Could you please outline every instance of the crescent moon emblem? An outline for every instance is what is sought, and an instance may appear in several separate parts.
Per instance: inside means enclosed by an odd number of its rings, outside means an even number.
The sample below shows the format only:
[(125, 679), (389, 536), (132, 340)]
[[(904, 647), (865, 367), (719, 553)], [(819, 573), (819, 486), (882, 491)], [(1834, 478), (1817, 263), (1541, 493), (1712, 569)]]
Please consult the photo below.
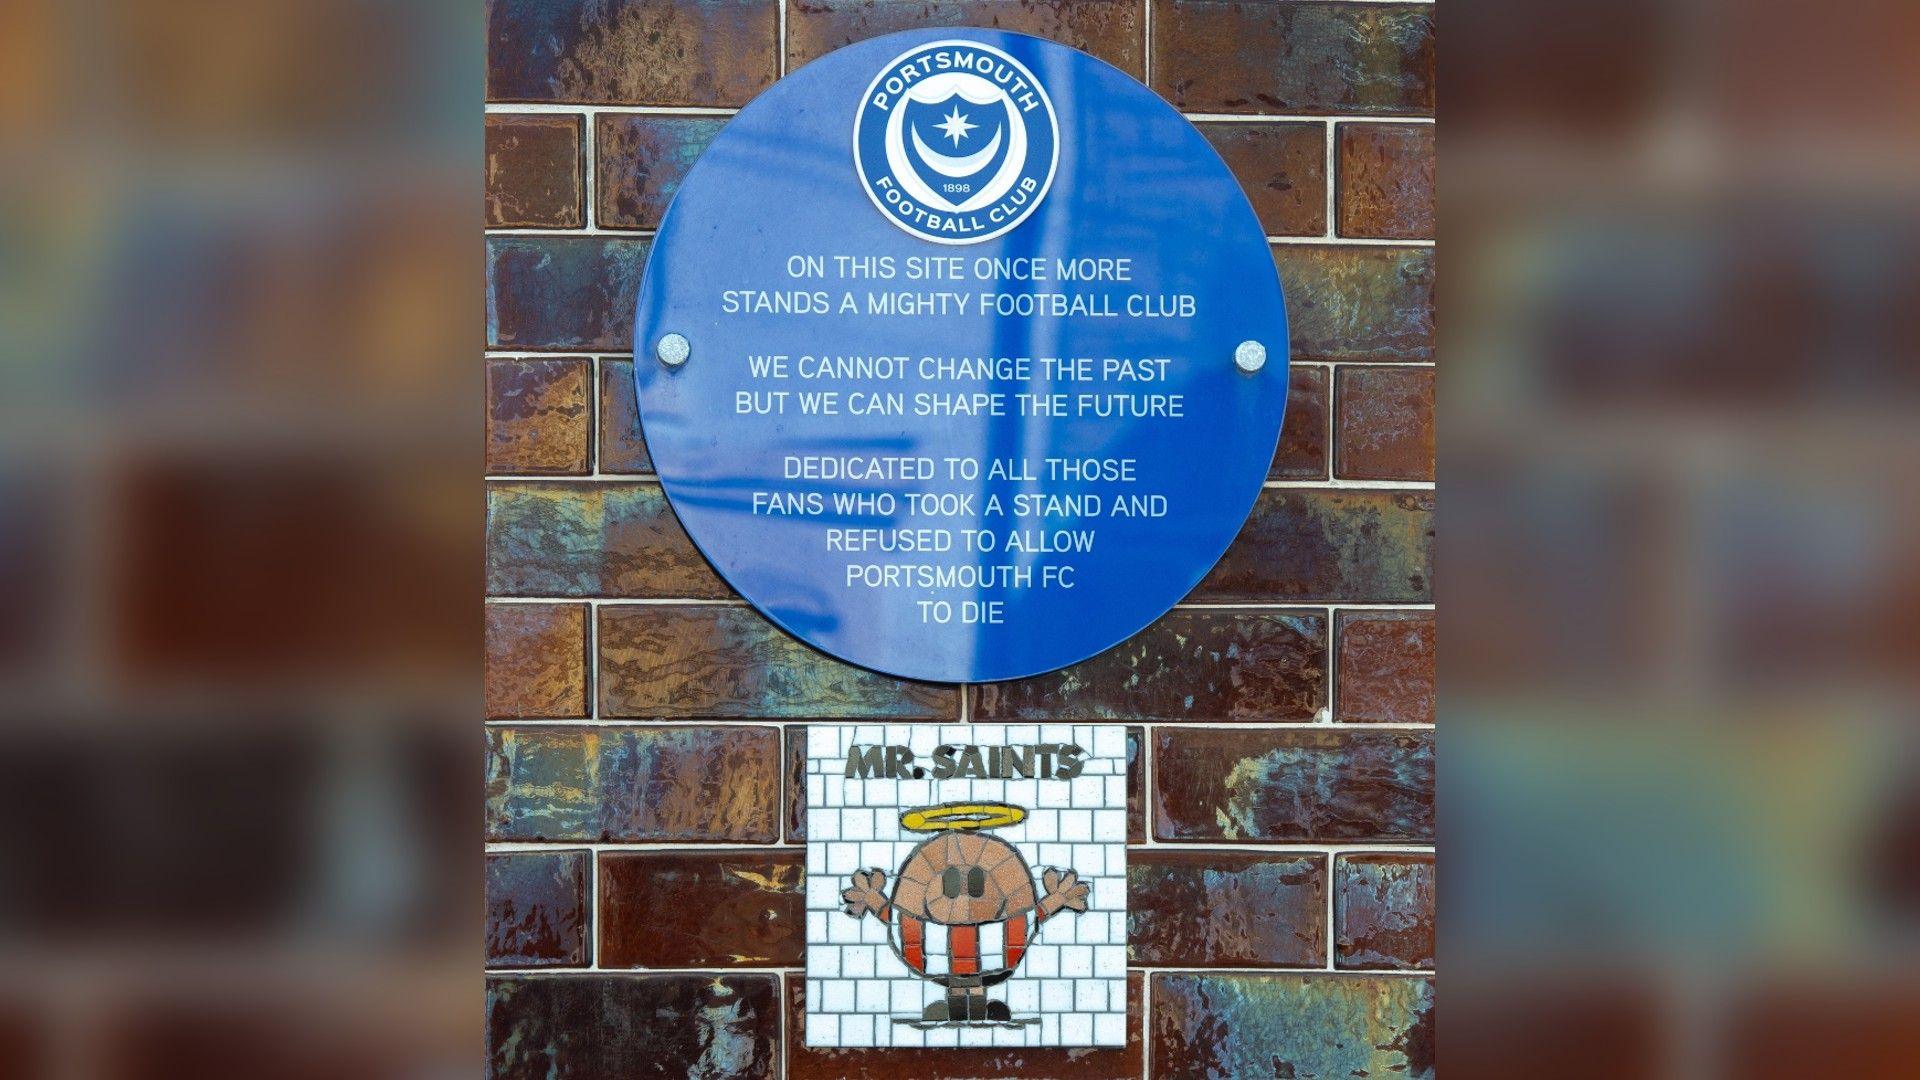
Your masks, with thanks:
[(997, 152), (1005, 131), (1004, 127), (997, 131), (985, 148), (972, 154), (958, 157), (941, 154), (929, 147), (920, 135), (916, 127), (909, 125), (914, 148), (930, 168), (944, 176), (960, 178), (972, 175), (984, 167)]

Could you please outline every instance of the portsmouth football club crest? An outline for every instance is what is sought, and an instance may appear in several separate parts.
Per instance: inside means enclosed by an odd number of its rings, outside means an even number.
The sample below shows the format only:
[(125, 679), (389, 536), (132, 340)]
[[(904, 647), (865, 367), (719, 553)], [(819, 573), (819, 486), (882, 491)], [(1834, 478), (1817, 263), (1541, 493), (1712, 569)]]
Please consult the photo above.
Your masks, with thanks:
[(969, 244), (993, 239), (1015, 228), (1037, 208), (1051, 184), (1058, 158), (1058, 123), (1049, 94), (1029, 70), (1002, 50), (974, 41), (946, 40), (918, 46), (886, 63), (861, 99), (854, 127), (854, 160), (862, 183), (876, 206), (889, 220), (913, 235), (941, 244)]

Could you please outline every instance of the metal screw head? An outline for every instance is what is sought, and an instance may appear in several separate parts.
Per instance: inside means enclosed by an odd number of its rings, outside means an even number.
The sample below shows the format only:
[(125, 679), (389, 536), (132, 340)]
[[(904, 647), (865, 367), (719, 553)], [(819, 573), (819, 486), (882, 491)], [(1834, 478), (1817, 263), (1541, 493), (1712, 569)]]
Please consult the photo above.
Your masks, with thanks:
[(1252, 373), (1260, 370), (1266, 364), (1267, 354), (1265, 346), (1258, 341), (1248, 340), (1239, 344), (1235, 350), (1234, 359), (1237, 367), (1242, 371)]
[(687, 338), (678, 333), (668, 333), (659, 339), (656, 348), (657, 357), (664, 364), (670, 367), (677, 367), (685, 363), (690, 355), (690, 344)]

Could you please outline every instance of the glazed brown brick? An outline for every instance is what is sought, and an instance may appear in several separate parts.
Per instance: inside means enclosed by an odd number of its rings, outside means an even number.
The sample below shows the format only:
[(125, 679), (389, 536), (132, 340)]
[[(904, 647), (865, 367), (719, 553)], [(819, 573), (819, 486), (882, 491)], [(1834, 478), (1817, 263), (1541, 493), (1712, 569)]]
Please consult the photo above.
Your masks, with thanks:
[(1196, 125), (1232, 171), (1248, 197), (1267, 235), (1295, 236), (1320, 236), (1326, 232), (1327, 191), (1325, 125), (1316, 123), (1232, 122), (1203, 122)]
[(1311, 365), (1293, 365), (1290, 370), (1289, 393), (1283, 425), (1275, 456), (1268, 475), (1273, 480), (1310, 480), (1327, 478), (1329, 465), (1328, 429), (1329, 425), (1329, 391), (1327, 369)]
[(1341, 366), (1336, 377), (1336, 433), (1335, 476), (1346, 479), (1391, 480), (1432, 480), (1435, 472), (1434, 369), (1357, 366)]
[(589, 962), (588, 937), (590, 922), (587, 899), (589, 851), (521, 852), (486, 856), (486, 962), (489, 967), (585, 966)]
[(1172, 851), (1161, 849), (1130, 853), (1128, 865), (1128, 938), (1130, 963), (1142, 966), (1203, 967), (1323, 967), (1326, 961), (1326, 857), (1322, 855), (1271, 855), (1214, 851)]
[(1335, 720), (1356, 723), (1433, 723), (1435, 719), (1435, 621), (1431, 612), (1368, 612), (1339, 612), (1336, 623), (1337, 670)]
[(584, 604), (489, 604), (486, 609), (485, 714), (488, 719), (528, 717), (575, 718), (587, 716), (586, 637), (588, 610)]
[(551, 1078), (696, 1077), (725, 1080), (778, 1076), (780, 1025), (779, 979), (773, 974), (580, 974), (498, 977), (487, 980), (486, 1001), (487, 1076), (496, 1080), (547, 1080)]
[(576, 116), (510, 115), (487, 115), (485, 122), (486, 170), (486, 222), (489, 227), (577, 228), (585, 225), (582, 171), (582, 119)]
[(583, 474), (590, 471), (591, 361), (580, 358), (487, 361), (487, 400), (488, 404), (486, 466), (489, 473), (538, 474)]
[(1143, 77), (1143, 11), (1135, 0), (805, 0), (788, 6), (788, 68), (789, 72), (844, 45), (896, 31), (940, 26), (988, 28), (1020, 32), (1055, 40), (1092, 54), (1138, 78)]
[(631, 360), (603, 359), (601, 363), (600, 406), (598, 440), (599, 468), (603, 473), (636, 474), (652, 473), (654, 469), (645, 441), (639, 415)]
[(1152, 0), (1153, 88), (1184, 111), (1269, 114), (1430, 114), (1434, 106), (1434, 31), (1430, 5), (1287, 2), (1248, 3), (1241, 0)]
[(1221, 560), (1187, 599), (1195, 602), (1240, 603), (1356, 602), (1419, 603), (1430, 602), (1433, 547), (1433, 492), (1376, 490), (1270, 490), (1261, 491), (1249, 520)]
[(727, 122), (725, 118), (602, 113), (597, 117), (595, 138), (596, 220), (602, 228), (656, 229), (690, 168)]
[(778, 730), (770, 727), (734, 726), (489, 728), (486, 791), (486, 837), (493, 841), (688, 842), (770, 843), (778, 839), (781, 807), (781, 762)]
[(1336, 966), (1345, 969), (1432, 969), (1434, 965), (1436, 884), (1434, 856), (1427, 854), (1339, 855), (1335, 865), (1334, 921)]
[(803, 853), (797, 850), (706, 852), (691, 851), (603, 852), (599, 863), (600, 927), (600, 966), (658, 968), (804, 965), (805, 902)]
[(1144, 767), (1146, 732), (1145, 727), (1131, 726), (1127, 728), (1127, 792), (1128, 842), (1132, 844), (1146, 844), (1145, 814)]
[(778, 70), (778, 0), (491, 0), (487, 5), (488, 100), (667, 106), (741, 106), (774, 81)]
[(1142, 1075), (1141, 972), (1127, 973), (1128, 1033), (1125, 1047), (1076, 1048), (1058, 1047), (842, 1049), (805, 1046), (805, 978), (787, 979), (787, 1077), (791, 1080), (974, 1080), (987, 1076), (1003, 1080), (1105, 1080), (1134, 1080)]
[(488, 588), (492, 595), (681, 599), (725, 599), (733, 595), (685, 534), (657, 482), (589, 483), (498, 481), (488, 486), (487, 531)]
[(786, 814), (786, 840), (791, 843), (803, 843), (807, 840), (806, 821), (806, 727), (802, 725), (789, 725), (784, 730), (784, 743), (787, 765), (785, 796)]
[(631, 237), (491, 235), (486, 240), (488, 339), (490, 349), (631, 352), (638, 290), (651, 240)]
[(1427, 842), (1433, 836), (1433, 743), (1431, 731), (1384, 731), (1164, 728), (1156, 732), (1151, 781), (1155, 837), (1165, 841), (1323, 842)]
[(1294, 721), (1315, 719), (1327, 705), (1328, 642), (1325, 615), (1315, 612), (1232, 612), (1175, 610), (1129, 640), (1086, 661), (1037, 677), (975, 686), (973, 718), (984, 721), (1049, 720)]
[(1302, 1078), (1394, 1077), (1398, 1080), (1432, 1080), (1435, 1075), (1434, 987), (1431, 980), (1417, 977), (1334, 974), (1156, 974), (1152, 975), (1151, 1055), (1152, 1077), (1199, 1078), (1297, 1077)]
[(1339, 235), (1353, 237), (1391, 239), (1431, 239), (1434, 235), (1434, 183), (1435, 163), (1434, 126), (1429, 124), (1347, 124), (1339, 125), (1337, 166)]
[(1285, 292), (1292, 360), (1402, 362), (1434, 360), (1434, 249), (1427, 247), (1279, 244), (1272, 247)]
[(746, 606), (603, 606), (599, 626), (601, 709), (604, 716), (679, 718), (730, 717), (798, 717), (956, 719), (960, 692), (956, 687), (910, 682), (883, 676), (834, 660), (796, 641)]

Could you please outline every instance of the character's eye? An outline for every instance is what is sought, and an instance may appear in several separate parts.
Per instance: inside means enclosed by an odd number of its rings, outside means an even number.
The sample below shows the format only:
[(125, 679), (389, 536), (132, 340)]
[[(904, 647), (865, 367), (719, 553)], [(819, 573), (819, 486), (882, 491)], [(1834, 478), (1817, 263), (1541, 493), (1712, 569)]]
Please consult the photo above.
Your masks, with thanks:
[(961, 869), (957, 867), (950, 867), (945, 870), (942, 880), (942, 889), (945, 896), (951, 898), (959, 896), (963, 890)]
[(978, 898), (984, 896), (985, 882), (985, 874), (983, 869), (979, 867), (973, 867), (968, 871), (967, 880), (968, 892), (971, 897)]

